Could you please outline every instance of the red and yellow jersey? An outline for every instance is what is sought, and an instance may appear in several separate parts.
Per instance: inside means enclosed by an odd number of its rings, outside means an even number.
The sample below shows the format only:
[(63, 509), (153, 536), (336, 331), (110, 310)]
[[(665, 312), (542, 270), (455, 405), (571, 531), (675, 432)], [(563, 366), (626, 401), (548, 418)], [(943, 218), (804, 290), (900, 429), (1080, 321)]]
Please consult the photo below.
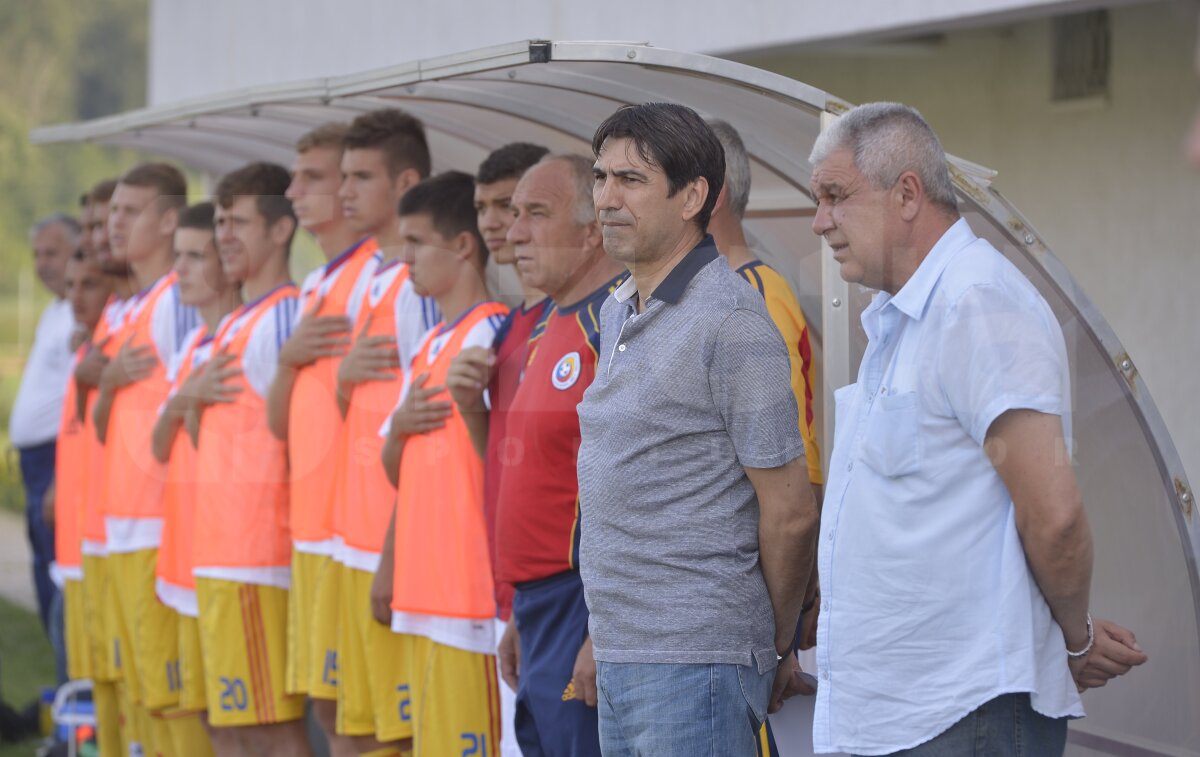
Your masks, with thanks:
[[(393, 612), (393, 630), (424, 635), (421, 623), (406, 627), (403, 618), (430, 617), (485, 621), (489, 632), (495, 613), (494, 588), (483, 507), (483, 463), (473, 446), (465, 424), (454, 406), (443, 428), (407, 438), (401, 459), (395, 517)], [(508, 308), (500, 303), (485, 302), (431, 333), (411, 363), (411, 374), (429, 373), (427, 386), (444, 386), (451, 359), (464, 349), (473, 346), (490, 346)], [(397, 628), (396, 613), (402, 616)], [(446, 393), (431, 399), (445, 399)], [(448, 644), (453, 640), (434, 639)]]
[[(180, 427), (172, 441), (163, 496), (163, 531), (156, 564), (156, 592), (161, 601), (184, 615), (195, 617), (197, 613), (194, 575), (194, 535), (196, 527), (196, 450), (186, 428)], [(192, 374), (209, 357), (214, 339), (202, 325), (195, 330), (186, 342), (174, 373), (171, 390), (173, 396)], [(231, 323), (233, 319), (226, 319), (225, 324)]]
[(595, 377), (599, 344), (599, 311), (617, 282), (613, 280), (570, 308), (551, 308), (530, 340), (523, 377), (510, 404), (502, 444), (521, 451), (502, 466), (496, 520), (496, 580), (514, 584), (542, 579), (578, 567), (579, 525), (579, 497), (576, 462), (581, 437), (576, 407)]
[(209, 405), (202, 414), (198, 441), (194, 555), (196, 576), (288, 588), (291, 550), (286, 446), (269, 431), (266, 410), (266, 394), (273, 379), (279, 350), (288, 337), (297, 307), (297, 287), (287, 283), (236, 311), (233, 321), (214, 344), (213, 353), (233, 355), (230, 365), (241, 371), (227, 383), (240, 388), (233, 402)]
[[(86, 466), (80, 463), (86, 459), (88, 444), (84, 424), (76, 415), (77, 385), (72, 377), (67, 383), (56, 446), (54, 513), (55, 517), (55, 562), (64, 578), (82, 581), (81, 543), (86, 485)], [(88, 346), (84, 344), (75, 354), (72, 364), (72, 373), (87, 352)]]
[[(84, 477), (83, 552), (90, 555), (105, 555), (107, 538), (103, 506), (103, 498), (105, 479), (105, 447), (98, 439), (92, 412), (97, 395), (97, 390), (88, 391), (83, 422), (85, 441)], [(116, 355), (124, 335), (130, 300), (121, 300), (113, 296), (107, 305), (93, 335), (93, 344), (110, 360)]]
[(740, 267), (737, 272), (763, 295), (770, 316), (782, 335), (788, 350), (791, 366), (791, 383), (799, 410), (799, 426), (804, 443), (810, 482), (816, 485), (824, 484), (820, 452), (815, 433), (813, 408), (814, 386), (813, 356), (807, 323), (796, 298), (786, 280), (776, 271), (761, 261), (756, 260)]
[[(337, 372), (341, 357), (322, 357), (297, 371), (290, 399), (287, 448), (290, 480), (290, 528), (296, 548), (302, 551), (326, 554), (331, 553), (333, 487), (342, 423), (337, 397)], [(350, 315), (352, 324), (375, 263), (378, 246), (374, 238), (367, 238), (332, 260), (317, 272), (320, 278), (309, 289), (309, 281), (300, 301), (301, 312), (318, 315)]]
[(118, 389), (113, 396), (105, 443), (105, 470), (102, 507), (105, 517), (108, 552), (131, 552), (158, 546), (161, 534), (162, 492), (167, 468), (153, 456), (151, 435), (161, 406), (169, 390), (166, 367), (188, 333), (199, 323), (195, 309), (180, 303), (175, 273), (171, 271), (136, 297), (120, 340), (124, 344), (150, 347), (157, 361), (149, 376)]
[[(353, 568), (372, 572), (376, 569), (388, 524), (395, 505), (396, 489), (390, 483), (379, 459), (384, 441), (377, 432), (395, 407), (405, 373), (398, 368), (390, 371), (395, 380), (363, 382), (354, 388), (343, 425), (342, 448), (338, 454), (333, 523), (335, 559)], [(402, 366), (421, 347), (421, 329), (405, 328), (413, 322), (424, 324), (428, 305), (412, 288), (408, 267), (397, 259), (380, 263), (372, 278), (355, 327), (355, 335), (386, 336), (397, 341)]]
[[(496, 513), (500, 481), (505, 465), (513, 461), (518, 451), (506, 431), (508, 412), (524, 371), (528, 344), (536, 327), (543, 322), (552, 305), (551, 301), (547, 298), (529, 307), (524, 306), (511, 310), (497, 333), (495, 342), (496, 364), (488, 389), (490, 404), (488, 438), (485, 459), (484, 502), (489, 539), (489, 554), (494, 566), (496, 563)], [(497, 580), (496, 597), (499, 617), (506, 622), (511, 614), (511, 607), (514, 589), (511, 584)]]

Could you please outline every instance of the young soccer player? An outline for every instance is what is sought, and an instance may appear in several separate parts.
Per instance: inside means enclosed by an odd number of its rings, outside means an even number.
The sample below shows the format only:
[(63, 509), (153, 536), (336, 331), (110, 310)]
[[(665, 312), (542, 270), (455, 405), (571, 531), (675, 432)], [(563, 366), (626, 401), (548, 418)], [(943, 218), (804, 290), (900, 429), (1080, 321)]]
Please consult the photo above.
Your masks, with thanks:
[(230, 753), (273, 755), (308, 754), (308, 746), (303, 723), (304, 698), (285, 693), (286, 622), (291, 550), (288, 522), (287, 450), (268, 428), (266, 396), (277, 367), (279, 351), (289, 335), (297, 307), (297, 290), (288, 275), (288, 256), (296, 222), (285, 193), (290, 180), (287, 170), (274, 164), (253, 163), (224, 176), (216, 188), (216, 239), (224, 275), (241, 282), (244, 303), (216, 341), (195, 388), (199, 420), (194, 561), (209, 724), (217, 728), (236, 728), (241, 748)]
[[(206, 202), (189, 207), (183, 212), (175, 238), (176, 257), (174, 266), (182, 301), (198, 309), (203, 322), (188, 335), (182, 348), (167, 368), (172, 383), (169, 398), (162, 408), (152, 434), (154, 455), (168, 465), (164, 494), (164, 524), (156, 568), (156, 584), (158, 600), (175, 610), (178, 629), (173, 682), (178, 694), (177, 710), (169, 714), (175, 754), (211, 754), (214, 745), (220, 753), (231, 745), (219, 741), (211, 746), (199, 715), (207, 711), (195, 592), (193, 535), (196, 527), (195, 500), (196, 487), (195, 422), (195, 387), (221, 325), (231, 323), (229, 316), (240, 304), (240, 284), (224, 275), (215, 245), (213, 204)], [(216, 733), (219, 740), (227, 731)]]
[[(476, 224), (471, 176), (450, 172), (436, 177), (404, 197), (400, 209), (404, 254), (417, 293), (435, 298), (445, 319), (426, 339), (406, 373), (400, 406), (387, 422), (383, 455), (388, 476), (399, 481), (396, 505), (375, 584), (391, 582), (391, 627), (402, 636), (414, 734), (415, 755), (493, 754), (500, 728), (496, 669), (493, 655), (495, 604), (484, 515), (482, 462), (461, 419), (443, 392), (450, 361), (465, 347), (489, 347), (508, 308), (490, 300), (483, 276), (487, 253)], [(451, 411), (446, 417), (429, 420), (423, 411), (411, 412), (417, 404)]]
[[(312, 699), (313, 713), (328, 741), (333, 757), (353, 754), (352, 744), (335, 733), (336, 713), (332, 684), (336, 681), (336, 658), (324, 659), (327, 644), (321, 645), (319, 658), (314, 658), (313, 628), (331, 625), (314, 613), (316, 578), (330, 556), (328, 501), (332, 486), (332, 470), (340, 422), (334, 392), (336, 366), (351, 338), (351, 314), (361, 299), (362, 285), (374, 265), (375, 242), (346, 222), (337, 194), (340, 185), (345, 123), (326, 123), (303, 135), (297, 142), (291, 182), (285, 195), (292, 203), (299, 225), (316, 240), (328, 262), (304, 278), (294, 331), (280, 351), (278, 369), (268, 395), (268, 418), (275, 437), (289, 442), (291, 518), (293, 546), (292, 582), (289, 596), (286, 689), (289, 693), (309, 695), (315, 667), (318, 681), (327, 683)], [(299, 422), (291, 424), (293, 414)]]
[(164, 368), (199, 319), (194, 309), (181, 303), (173, 267), (173, 237), (186, 199), (186, 182), (180, 170), (166, 163), (145, 163), (130, 169), (120, 178), (112, 196), (108, 219), (108, 235), (114, 260), (127, 262), (138, 291), (130, 299), (118, 350), (104, 370), (94, 410), (96, 433), (105, 445), (102, 495), (110, 592), (123, 680), (138, 719), (147, 727), (138, 729), (143, 748), (154, 748), (168, 738), (163, 720), (150, 716), (178, 703), (171, 679), (175, 631), (173, 613), (155, 599), (154, 572), (162, 525), (162, 488), (166, 469), (152, 455), (150, 432), (169, 387)]
[[(351, 331), (380, 248), (395, 244), (396, 204), (405, 191), (428, 173), (429, 155), (422, 123), (399, 110), (388, 109), (364, 113), (342, 131), (336, 147), (343, 178), (336, 190), (341, 225), (360, 241), (309, 277), (301, 292), (302, 317), (280, 355), (280, 368), (270, 396), (273, 419), (284, 403), (293, 422), (273, 423), (274, 429), (286, 431), (290, 467), (294, 586), (289, 609), (289, 690), (308, 693), (324, 730), (333, 736), (339, 665), (337, 649), (337, 578), (324, 578), (331, 562), (334, 471), (342, 453), (341, 438), (342, 414), (337, 393), (337, 367), (351, 340)], [(307, 157), (313, 150), (301, 151), (291, 191), (312, 223), (318, 216), (316, 192), (329, 189), (328, 183), (312, 182), (317, 157), (323, 157), (320, 172), (324, 177), (334, 156), (331, 144), (323, 156)], [(334, 750), (349, 752), (349, 747), (334, 740)]]
[[(368, 611), (372, 579), (378, 565), (380, 548), (395, 499), (395, 492), (378, 461), (382, 441), (377, 432), (395, 405), (403, 373), (400, 366), (407, 365), (440, 315), (434, 300), (417, 295), (411, 282), (409, 267), (400, 258), (404, 244), (386, 244), (380, 248), (380, 261), (371, 280), (356, 323), (358, 338), (339, 368), (339, 401), (346, 410), (334, 502), (335, 566), (329, 568), (322, 585), (331, 588), (330, 577), (336, 577), (341, 606), (338, 616), (337, 654), (340, 668), (337, 690), (337, 731), (354, 737), (358, 752), (374, 754), (403, 747), (412, 736), (412, 723), (408, 713), (408, 682), (401, 674), (403, 659), (399, 638), (385, 626), (373, 622)], [(351, 144), (364, 142), (351, 128)], [(357, 192), (379, 191), (360, 186)]]
[[(68, 677), (73, 680), (92, 678), (90, 650), (87, 634), (81, 551), (83, 517), (86, 497), (86, 461), (88, 440), (82, 420), (77, 413), (76, 404), (78, 386), (75, 381), (69, 381), (63, 404), (58, 441), (54, 489), (54, 509), (56, 548), (55, 563), (63, 581), (65, 638)], [(111, 283), (102, 273), (94, 257), (79, 249), (68, 261), (65, 274), (66, 296), (78, 327), (89, 339), (99, 322), (111, 293)], [(82, 360), (88, 349), (85, 343), (76, 350), (75, 367)]]

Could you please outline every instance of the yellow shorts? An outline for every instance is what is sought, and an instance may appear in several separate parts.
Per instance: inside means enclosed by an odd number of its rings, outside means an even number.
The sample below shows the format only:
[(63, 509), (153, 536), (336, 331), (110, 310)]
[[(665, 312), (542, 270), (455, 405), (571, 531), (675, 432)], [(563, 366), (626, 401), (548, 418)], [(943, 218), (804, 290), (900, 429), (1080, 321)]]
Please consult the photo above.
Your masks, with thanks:
[(337, 733), (348, 735), (375, 735), (378, 741), (386, 743), (413, 736), (409, 682), (405, 675), (409, 668), (404, 659), (404, 644), (402, 637), (374, 620), (369, 597), (374, 574), (335, 563), (340, 582), (339, 634), (337, 643), (339, 668), (337, 719)]
[(304, 697), (285, 694), (284, 689), (287, 607), (287, 589), (214, 579), (198, 578), (196, 582), (201, 644), (205, 670), (205, 685), (210, 725), (218, 726), (261, 725), (292, 721), (304, 716)]
[[(329, 556), (302, 552), (293, 548), (288, 609), (286, 681), (286, 692), (294, 694), (309, 694), (314, 665), (313, 648), (314, 623), (319, 619), (315, 612), (318, 579), (327, 564), (333, 562)], [(325, 661), (318, 658), (319, 663), (323, 666)]]
[(410, 669), (411, 693), (411, 712), (414, 728), (413, 757), (439, 757), (443, 755), (474, 755), (481, 757), (498, 753), (501, 716), (495, 656), (465, 651), (434, 642), (425, 637), (399, 633), (403, 643), (403, 653)]
[(171, 710), (160, 714), (165, 728), (161, 738), (165, 739), (165, 744), (160, 744), (158, 754), (169, 754), (175, 757), (213, 757), (213, 749), (210, 738), (199, 713)]
[(96, 722), (96, 740), (100, 755), (113, 755), (128, 754), (128, 750), (122, 752), (122, 728), (120, 703), (116, 683), (111, 681), (93, 681), (93, 699)]
[(316, 699), (337, 700), (338, 694), (340, 660), (337, 645), (338, 639), (338, 614), (342, 608), (339, 602), (339, 565), (329, 557), (323, 557), (317, 568), (314, 599), (310, 605), (308, 622), (310, 634), (308, 696)]
[(84, 555), (82, 559), (84, 571), (84, 619), (89, 649), (91, 676), (94, 681), (113, 682), (120, 679), (120, 669), (117, 661), (119, 641), (116, 630), (111, 625), (112, 608), (108, 597), (109, 589), (107, 558), (93, 555)]
[(84, 586), (82, 580), (66, 579), (63, 588), (63, 600), (67, 673), (69, 680), (91, 679), (90, 646), (86, 626), (86, 602)]
[(177, 706), (181, 687), (178, 642), (177, 613), (158, 599), (155, 588), (155, 572), (158, 549), (147, 549), (128, 553), (115, 553), (108, 556), (123, 634), (129, 643), (122, 645), (123, 663), (134, 701), (152, 712)]
[(205, 680), (198, 619), (187, 615), (178, 614), (178, 638), (181, 688), (179, 694), (179, 709), (188, 712), (206, 711)]

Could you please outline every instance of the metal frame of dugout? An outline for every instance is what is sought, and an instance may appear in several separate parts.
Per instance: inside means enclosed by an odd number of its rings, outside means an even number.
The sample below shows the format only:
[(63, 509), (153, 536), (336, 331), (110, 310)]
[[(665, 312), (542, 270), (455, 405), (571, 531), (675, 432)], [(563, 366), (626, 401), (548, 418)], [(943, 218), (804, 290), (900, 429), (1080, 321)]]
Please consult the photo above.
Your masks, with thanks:
[[(385, 106), (400, 106), (425, 122), (436, 170), (455, 168), (472, 173), (489, 151), (511, 141), (541, 142), (555, 151), (589, 152), (594, 128), (621, 104), (665, 100), (687, 104), (706, 116), (726, 119), (741, 132), (752, 161), (753, 188), (746, 224), (759, 255), (789, 278), (808, 319), (820, 375), (816, 401), (827, 463), (831, 436), (832, 390), (852, 381), (866, 341), (858, 318), (871, 293), (843, 283), (820, 240), (812, 234), (808, 155), (817, 133), (850, 105), (827, 93), (783, 76), (721, 59), (630, 43), (524, 41), (361, 73), (246, 89), (79, 123), (33, 130), (33, 143), (94, 142), (168, 156), (213, 176), (254, 159), (290, 164), (296, 139), (314, 126)], [(1075, 461), (1097, 544), (1092, 610), (1134, 629), (1151, 659), (1142, 669), (1084, 697), (1089, 717), (1071, 725), (1069, 755), (1200, 755), (1200, 582), (1197, 572), (1200, 539), (1194, 497), (1171, 438), (1131, 358), (1100, 313), (1022, 215), (991, 186), (995, 172), (948, 155), (964, 216), (1036, 285), (1058, 316), (1070, 351), (1074, 397)], [(809, 754), (811, 702), (793, 700), (773, 721), (784, 754)], [(500, 279), (500, 292), (515, 292), (511, 280)]]

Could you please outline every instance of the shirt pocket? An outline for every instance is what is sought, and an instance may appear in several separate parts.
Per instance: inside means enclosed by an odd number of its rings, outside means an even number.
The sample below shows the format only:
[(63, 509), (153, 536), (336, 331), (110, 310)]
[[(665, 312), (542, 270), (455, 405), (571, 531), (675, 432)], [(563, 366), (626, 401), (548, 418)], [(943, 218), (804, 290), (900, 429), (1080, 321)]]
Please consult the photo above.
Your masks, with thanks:
[(919, 470), (921, 459), (921, 441), (919, 431), (919, 403), (916, 391), (890, 395), (878, 395), (872, 411), (862, 448), (862, 460), (879, 474), (891, 478), (913, 474)]

